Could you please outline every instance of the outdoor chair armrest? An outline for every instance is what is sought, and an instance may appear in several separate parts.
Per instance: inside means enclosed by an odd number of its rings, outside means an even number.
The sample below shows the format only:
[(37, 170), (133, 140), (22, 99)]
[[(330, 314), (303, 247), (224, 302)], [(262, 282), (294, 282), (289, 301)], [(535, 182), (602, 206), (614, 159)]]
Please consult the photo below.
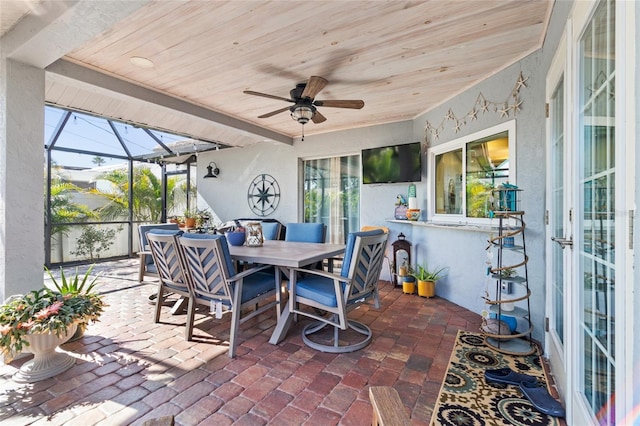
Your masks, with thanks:
[(328, 272), (323, 270), (311, 269), (297, 268), (293, 268), (293, 271), (302, 273), (306, 275), (315, 275), (342, 282), (348, 283), (352, 280), (348, 277), (345, 277), (339, 274)]
[(272, 267), (271, 265), (259, 265), (261, 266), (256, 266), (238, 273), (228, 279), (229, 282), (234, 282), (247, 276), (260, 271), (268, 269)]

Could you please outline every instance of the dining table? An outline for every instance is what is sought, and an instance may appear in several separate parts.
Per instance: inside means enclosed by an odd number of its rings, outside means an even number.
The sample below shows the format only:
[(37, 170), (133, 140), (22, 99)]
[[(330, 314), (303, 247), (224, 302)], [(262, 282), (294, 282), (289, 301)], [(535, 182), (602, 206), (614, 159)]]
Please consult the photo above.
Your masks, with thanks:
[[(282, 289), (282, 275), (292, 276), (294, 268), (301, 268), (321, 262), (326, 259), (330, 259), (344, 254), (345, 244), (312, 243), (277, 240), (265, 240), (261, 246), (250, 246), (246, 245), (238, 246), (229, 245), (230, 257), (236, 261), (275, 266), (276, 289)], [(281, 303), (278, 309), (278, 316), (275, 329), (269, 341), (272, 344), (277, 344), (286, 336), (293, 317), (290, 312), (289, 303)]]

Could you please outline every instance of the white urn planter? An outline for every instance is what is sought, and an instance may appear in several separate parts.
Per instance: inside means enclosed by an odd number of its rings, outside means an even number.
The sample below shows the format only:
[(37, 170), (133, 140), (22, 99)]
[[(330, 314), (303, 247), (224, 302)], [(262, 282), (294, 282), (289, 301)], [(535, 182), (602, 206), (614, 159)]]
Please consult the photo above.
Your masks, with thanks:
[(59, 345), (65, 343), (75, 333), (77, 326), (76, 322), (67, 329), (66, 333), (59, 336), (51, 333), (39, 334), (29, 334), (24, 337), (28, 342), (30, 346), (25, 347), (23, 351), (33, 353), (34, 357), (31, 361), (26, 362), (13, 377), (13, 380), (19, 383), (32, 383), (47, 379), (57, 375), (65, 371), (75, 364), (75, 359), (66, 353), (61, 351), (57, 350)]

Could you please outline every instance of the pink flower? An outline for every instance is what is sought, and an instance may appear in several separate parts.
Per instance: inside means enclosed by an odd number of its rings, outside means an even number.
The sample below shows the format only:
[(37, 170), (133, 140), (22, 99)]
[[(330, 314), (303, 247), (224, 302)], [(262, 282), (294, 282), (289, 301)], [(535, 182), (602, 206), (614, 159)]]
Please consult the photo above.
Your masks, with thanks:
[(9, 334), (12, 328), (11, 326), (7, 325), (2, 325), (0, 328), (0, 333), (1, 335), (5, 335)]
[(34, 324), (34, 322), (33, 320), (29, 320), (31, 321), (20, 323), (18, 324), (17, 328), (19, 329), (23, 329), (28, 331)]
[(48, 318), (49, 316), (57, 314), (64, 303), (62, 301), (58, 301), (47, 307), (35, 314), (35, 318), (38, 320), (42, 320)]

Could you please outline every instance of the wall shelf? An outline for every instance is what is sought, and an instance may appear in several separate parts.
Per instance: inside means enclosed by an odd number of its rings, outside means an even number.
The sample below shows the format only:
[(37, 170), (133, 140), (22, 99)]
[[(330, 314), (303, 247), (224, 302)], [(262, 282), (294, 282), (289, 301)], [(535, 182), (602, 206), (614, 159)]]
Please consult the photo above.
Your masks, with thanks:
[(387, 219), (386, 222), (421, 227), (446, 229), (468, 231), (482, 232), (484, 233), (495, 232), (499, 230), (499, 227), (495, 226), (483, 225), (460, 223), (437, 222), (431, 221), (416, 221), (392, 219)]

